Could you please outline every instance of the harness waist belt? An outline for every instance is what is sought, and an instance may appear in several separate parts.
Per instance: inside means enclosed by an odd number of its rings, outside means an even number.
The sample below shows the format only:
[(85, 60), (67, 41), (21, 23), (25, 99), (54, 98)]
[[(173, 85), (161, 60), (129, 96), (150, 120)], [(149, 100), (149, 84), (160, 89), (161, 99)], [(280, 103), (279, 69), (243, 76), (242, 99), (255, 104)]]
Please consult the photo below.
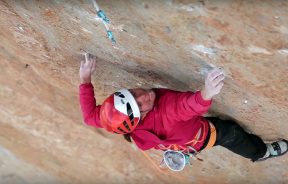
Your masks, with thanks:
[(210, 137), (208, 142), (205, 148), (204, 149), (210, 148), (213, 147), (216, 141), (216, 129), (214, 125), (209, 121), (210, 131)]

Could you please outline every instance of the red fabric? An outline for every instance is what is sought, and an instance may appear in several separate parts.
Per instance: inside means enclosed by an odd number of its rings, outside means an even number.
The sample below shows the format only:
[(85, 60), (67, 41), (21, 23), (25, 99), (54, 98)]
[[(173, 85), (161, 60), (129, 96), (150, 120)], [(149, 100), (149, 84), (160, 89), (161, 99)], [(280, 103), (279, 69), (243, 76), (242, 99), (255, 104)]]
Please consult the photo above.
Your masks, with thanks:
[[(184, 144), (192, 140), (195, 136), (200, 128), (202, 129), (201, 136), (206, 137), (209, 126), (208, 121), (201, 116), (207, 112), (212, 102), (211, 100), (207, 101), (203, 99), (199, 90), (195, 93), (189, 92), (182, 92), (165, 89), (154, 89), (156, 96), (155, 102), (153, 108), (138, 125), (135, 130), (131, 134), (131, 136), (138, 147), (143, 150), (147, 150), (153, 148), (158, 149), (159, 144), (166, 146), (173, 144), (184, 146)], [(79, 89), (81, 110), (83, 115), (84, 121), (87, 125), (93, 126), (98, 128), (102, 127), (100, 122), (99, 115), (100, 105), (96, 106), (96, 101), (94, 97), (94, 92), (93, 85), (90, 83), (80, 85)], [(202, 141), (193, 146), (196, 150), (200, 149), (204, 141)]]
[(92, 84), (90, 83), (86, 83), (88, 84), (81, 84), (79, 87), (80, 104), (81, 108), (82, 114), (85, 124), (99, 128), (102, 128), (102, 126), (100, 122), (100, 105), (96, 106), (96, 101), (94, 97), (94, 88)]

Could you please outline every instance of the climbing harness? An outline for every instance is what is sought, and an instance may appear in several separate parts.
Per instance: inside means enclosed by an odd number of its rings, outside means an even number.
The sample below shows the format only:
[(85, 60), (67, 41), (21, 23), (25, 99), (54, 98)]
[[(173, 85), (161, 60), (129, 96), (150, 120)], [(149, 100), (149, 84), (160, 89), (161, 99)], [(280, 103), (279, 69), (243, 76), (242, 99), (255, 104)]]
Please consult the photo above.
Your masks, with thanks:
[(92, 0), (93, 5), (96, 10), (96, 12), (97, 16), (101, 19), (103, 24), (104, 24), (107, 34), (108, 38), (113, 42), (111, 43), (116, 43), (116, 41), (111, 30), (109, 28), (108, 24), (110, 24), (110, 20), (106, 15), (103, 10), (100, 9), (96, 1), (97, 0)]
[(205, 149), (212, 148), (214, 145), (216, 141), (216, 129), (214, 125), (209, 121), (210, 131), (210, 137), (208, 142), (205, 148)]
[[(204, 141), (205, 138), (204, 135), (200, 138), (201, 131), (201, 127), (198, 132), (195, 136), (193, 140), (188, 142), (184, 146), (173, 144), (170, 145), (165, 147), (164, 145), (160, 144), (158, 146), (160, 149), (164, 151), (162, 161), (160, 165), (161, 166), (166, 165), (170, 170), (175, 171), (182, 171), (185, 167), (187, 165), (191, 166), (192, 165), (191, 158), (194, 160), (204, 161), (198, 157), (196, 155), (200, 153), (193, 147), (197, 142)], [(209, 139), (207, 143), (207, 144), (204, 149), (212, 148), (216, 141), (216, 130), (214, 125), (210, 122), (209, 121), (210, 131)], [(204, 131), (205, 133), (205, 128)]]

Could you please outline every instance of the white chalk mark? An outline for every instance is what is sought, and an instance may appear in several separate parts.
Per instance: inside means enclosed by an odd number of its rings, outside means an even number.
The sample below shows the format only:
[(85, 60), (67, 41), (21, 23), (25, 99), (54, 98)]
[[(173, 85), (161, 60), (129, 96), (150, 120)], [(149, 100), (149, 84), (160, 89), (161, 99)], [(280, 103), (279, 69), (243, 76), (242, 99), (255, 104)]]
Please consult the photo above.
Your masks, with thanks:
[[(193, 54), (197, 54), (196, 55), (201, 57), (201, 56), (202, 55), (205, 54), (203, 55), (210, 57), (208, 58), (213, 58), (216, 54), (217, 53), (217, 49), (216, 48), (212, 48), (206, 47), (202, 45), (192, 45)], [(199, 53), (202, 54), (200, 55), (199, 56)]]
[(252, 45), (251, 45), (247, 48), (250, 53), (261, 54), (271, 55), (273, 54), (264, 48), (259, 47)]
[(85, 28), (82, 27), (81, 30), (88, 33), (92, 34), (94, 33), (90, 31)]
[(115, 26), (111, 25), (110, 27), (114, 30), (123, 31), (125, 25), (123, 24), (119, 24), (121, 25)]
[(191, 5), (184, 5), (178, 8), (189, 12), (195, 11), (194, 10), (195, 8)]
[(281, 49), (277, 51), (279, 52), (278, 53), (285, 55), (287, 55), (288, 53), (288, 49)]
[(206, 13), (204, 8), (203, 6), (198, 4), (199, 5), (195, 4), (186, 4), (188, 5), (184, 5), (176, 7), (177, 9), (187, 11), (185, 12), (192, 13), (197, 15), (201, 15), (204, 16), (208, 13)]
[(17, 26), (20, 31), (23, 32), (24, 32), (24, 28), (21, 26)]
[(97, 22), (102, 22), (102, 18), (96, 17), (94, 17), (89, 20), (95, 20)]
[(161, 84), (154, 84), (153, 86), (156, 88), (168, 88), (168, 87)]

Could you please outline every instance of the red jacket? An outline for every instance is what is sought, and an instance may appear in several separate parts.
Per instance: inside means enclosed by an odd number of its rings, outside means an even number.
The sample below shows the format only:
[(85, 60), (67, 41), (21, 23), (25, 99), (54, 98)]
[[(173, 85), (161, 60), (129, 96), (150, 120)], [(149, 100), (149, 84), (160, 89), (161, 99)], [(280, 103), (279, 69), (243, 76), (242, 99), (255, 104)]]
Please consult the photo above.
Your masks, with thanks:
[[(147, 150), (152, 148), (159, 149), (161, 145), (167, 147), (173, 145), (178, 145), (183, 147), (187, 146), (187, 143), (195, 138), (196, 134), (200, 134), (198, 141), (192, 146), (197, 150), (199, 150), (203, 144), (208, 132), (209, 125), (207, 120), (202, 115), (207, 112), (211, 104), (211, 100), (207, 101), (203, 99), (199, 91), (195, 93), (189, 92), (182, 92), (165, 89), (154, 89), (156, 96), (153, 109), (149, 112), (147, 114), (144, 119), (140, 121), (135, 130), (131, 134), (131, 136), (138, 147), (143, 150)], [(100, 105), (96, 105), (96, 101), (94, 97), (94, 91), (93, 86), (90, 82), (89, 84), (81, 84), (79, 87), (80, 103), (84, 121), (87, 125), (93, 126), (98, 128), (102, 128), (99, 117)]]

